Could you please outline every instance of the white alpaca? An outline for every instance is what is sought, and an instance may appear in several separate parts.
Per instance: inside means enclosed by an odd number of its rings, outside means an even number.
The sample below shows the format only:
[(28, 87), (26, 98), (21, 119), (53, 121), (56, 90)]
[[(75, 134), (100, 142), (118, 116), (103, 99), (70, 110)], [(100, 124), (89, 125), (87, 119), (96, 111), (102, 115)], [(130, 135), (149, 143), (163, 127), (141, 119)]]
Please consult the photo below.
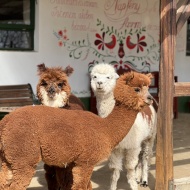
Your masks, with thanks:
[[(120, 176), (120, 171), (122, 170), (123, 160), (124, 158), (124, 164), (127, 171), (127, 178), (129, 183), (132, 190), (138, 190), (138, 186), (137, 182), (144, 186), (144, 187), (148, 186), (148, 174), (150, 162), (152, 155), (152, 150), (156, 133), (156, 123), (157, 119), (155, 110), (154, 110), (153, 106), (149, 106), (137, 115), (135, 122), (130, 131), (127, 135), (115, 148), (112, 152), (109, 161), (109, 166), (113, 171), (111, 178), (110, 190), (116, 190), (117, 186), (117, 182)], [(113, 92), (116, 82), (117, 78), (119, 77), (112, 66), (108, 64), (101, 63), (95, 66), (94, 66), (91, 72), (91, 86), (94, 93), (96, 97), (98, 115), (103, 118), (107, 117), (111, 112), (115, 106), (115, 102)]]

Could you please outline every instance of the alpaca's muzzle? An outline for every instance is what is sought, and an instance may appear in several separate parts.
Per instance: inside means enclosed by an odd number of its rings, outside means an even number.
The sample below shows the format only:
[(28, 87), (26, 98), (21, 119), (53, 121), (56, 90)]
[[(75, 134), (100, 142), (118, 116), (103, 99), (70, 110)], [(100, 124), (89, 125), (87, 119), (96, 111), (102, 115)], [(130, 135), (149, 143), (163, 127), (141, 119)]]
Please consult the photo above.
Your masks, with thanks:
[(148, 95), (146, 101), (145, 102), (149, 105), (153, 103), (154, 97), (153, 99), (152, 95)]

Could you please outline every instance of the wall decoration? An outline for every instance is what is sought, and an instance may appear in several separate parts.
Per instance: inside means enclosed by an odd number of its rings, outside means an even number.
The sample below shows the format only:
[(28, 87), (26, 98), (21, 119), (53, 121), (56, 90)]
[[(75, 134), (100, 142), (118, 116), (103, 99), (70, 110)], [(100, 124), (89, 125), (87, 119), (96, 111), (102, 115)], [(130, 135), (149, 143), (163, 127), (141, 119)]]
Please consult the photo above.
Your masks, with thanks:
[[(121, 67), (127, 70), (135, 70), (139, 72), (150, 72), (151, 63), (152, 65), (159, 61), (159, 50), (158, 52), (159, 45), (157, 41), (156, 43), (151, 35), (147, 35), (145, 27), (137, 29), (131, 29), (127, 30), (126, 28), (124, 32), (119, 32), (113, 27), (109, 28), (109, 27), (104, 28), (104, 23), (103, 25), (99, 19), (97, 21), (97, 26), (100, 26), (100, 32), (95, 34), (94, 40), (88, 38), (88, 36), (84, 39), (77, 41), (70, 41), (67, 35), (67, 29), (60, 30), (57, 32), (54, 31), (53, 33), (56, 37), (58, 41), (58, 45), (62, 47), (62, 46), (66, 47), (70, 57), (76, 59), (80, 59), (85, 60), (89, 56), (94, 55), (98, 58), (89, 63), (89, 71), (93, 64), (98, 63), (101, 59), (101, 62), (105, 62), (108, 57), (112, 59), (109, 63), (114, 65), (118, 69)], [(129, 50), (134, 50), (134, 55), (128, 55), (127, 52)], [(136, 65), (136, 60), (140, 61), (140, 64)], [(140, 52), (147, 52), (141, 56)], [(119, 61), (116, 60), (116, 57), (118, 57)], [(108, 40), (105, 40), (106, 36)]]
[(89, 81), (89, 73), (93, 65), (102, 62), (106, 62), (112, 64), (117, 69), (124, 68), (127, 70), (134, 70), (140, 72), (147, 72), (157, 70), (159, 62), (159, 17), (158, 2), (155, 0), (146, 0), (142, 1), (136, 0), (101, 0), (103, 1), (87, 0), (74, 1), (70, 0), (49, 0), (50, 11), (50, 15), (52, 22), (56, 23), (52, 29), (51, 33), (52, 37), (52, 44), (56, 46), (54, 48), (55, 52), (59, 57), (61, 52), (64, 56), (64, 62), (70, 62), (75, 71), (80, 77), (77, 81), (81, 85), (73, 85), (75, 94), (81, 94), (81, 96), (85, 96), (85, 92), (87, 92), (90, 84), (83, 81)]

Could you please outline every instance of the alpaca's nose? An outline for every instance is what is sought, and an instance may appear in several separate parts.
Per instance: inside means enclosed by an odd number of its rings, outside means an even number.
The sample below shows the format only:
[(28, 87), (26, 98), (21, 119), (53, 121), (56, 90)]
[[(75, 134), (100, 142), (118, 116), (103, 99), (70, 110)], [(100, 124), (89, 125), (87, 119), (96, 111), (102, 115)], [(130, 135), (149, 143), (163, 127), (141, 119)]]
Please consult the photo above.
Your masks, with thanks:
[(150, 95), (148, 95), (147, 98), (149, 100), (153, 100), (153, 97)]
[(51, 95), (52, 94), (56, 92), (55, 91), (54, 87), (51, 86), (48, 91)]
[(103, 83), (100, 81), (96, 82), (100, 85)]

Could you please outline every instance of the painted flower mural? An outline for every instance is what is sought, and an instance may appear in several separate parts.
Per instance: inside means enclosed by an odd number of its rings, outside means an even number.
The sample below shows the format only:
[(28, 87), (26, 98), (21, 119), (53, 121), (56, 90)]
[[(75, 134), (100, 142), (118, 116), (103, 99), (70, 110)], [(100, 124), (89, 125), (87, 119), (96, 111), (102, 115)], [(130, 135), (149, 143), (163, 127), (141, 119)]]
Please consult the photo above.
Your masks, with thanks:
[(65, 46), (67, 41), (69, 40), (68, 36), (67, 35), (67, 31), (65, 28), (64, 30), (60, 30), (56, 33), (55, 31), (54, 34), (58, 39), (58, 44), (61, 48), (61, 46)]
[(118, 69), (123, 68), (129, 70), (135, 70), (141, 72), (149, 72), (150, 70), (151, 64), (155, 64), (159, 59), (159, 43), (150, 35), (146, 32), (146, 28), (144, 27), (137, 29), (126, 29), (123, 31), (119, 31), (112, 26), (112, 27), (107, 26), (103, 23), (97, 18), (97, 27), (100, 27), (100, 32), (96, 32), (94, 35), (94, 40), (93, 38), (89, 38), (88, 33), (86, 38), (78, 41), (70, 41), (68, 37), (67, 30), (65, 29), (54, 33), (58, 40), (59, 46), (65, 46), (68, 52), (69, 52), (69, 56), (75, 59), (79, 59), (84, 60), (93, 55), (97, 57), (89, 63), (89, 71), (93, 65), (100, 62), (108, 62), (114, 65), (114, 67)]

